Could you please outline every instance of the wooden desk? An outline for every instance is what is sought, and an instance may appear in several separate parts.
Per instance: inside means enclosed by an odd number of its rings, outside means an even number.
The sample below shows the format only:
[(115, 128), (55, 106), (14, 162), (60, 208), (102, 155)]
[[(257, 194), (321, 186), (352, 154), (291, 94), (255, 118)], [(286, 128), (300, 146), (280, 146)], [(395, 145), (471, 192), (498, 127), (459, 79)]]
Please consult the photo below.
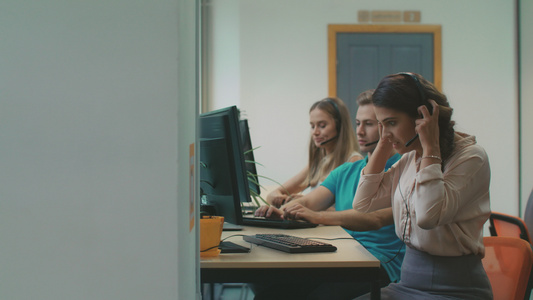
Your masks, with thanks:
[(293, 254), (251, 244), (243, 240), (241, 236), (232, 237), (226, 240), (252, 249), (250, 253), (222, 254), (216, 257), (201, 258), (201, 283), (226, 283), (235, 282), (239, 283), (266, 282), (270, 283), (325, 282), (338, 282), (359, 281), (372, 283), (372, 299), (380, 299), (379, 278), (380, 261), (369, 252), (340, 227), (334, 226), (321, 226), (309, 229), (283, 230), (245, 226), (243, 231), (226, 231), (222, 233), (222, 238), (237, 234), (251, 235), (259, 233), (283, 233), (303, 237), (340, 238), (349, 238), (340, 240), (320, 240), (337, 246), (337, 251), (328, 253), (311, 253)]

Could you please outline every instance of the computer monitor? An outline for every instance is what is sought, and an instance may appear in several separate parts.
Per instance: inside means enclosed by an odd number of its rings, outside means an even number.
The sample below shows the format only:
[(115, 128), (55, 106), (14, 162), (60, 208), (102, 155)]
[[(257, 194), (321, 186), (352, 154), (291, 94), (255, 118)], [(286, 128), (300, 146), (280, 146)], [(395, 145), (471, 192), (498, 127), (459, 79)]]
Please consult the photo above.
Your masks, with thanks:
[(208, 205), (214, 206), (217, 214), (225, 217), (225, 221), (235, 224), (242, 224), (241, 202), (251, 202), (245, 163), (239, 123), (239, 112), (235, 106), (225, 108), (200, 115), (200, 185), (202, 197), (206, 199)]
[(256, 192), (257, 196), (261, 194), (259, 180), (255, 160), (248, 122), (247, 118), (239, 121), (241, 135), (241, 139), (243, 144), (243, 150), (245, 161), (245, 165), (247, 173), (250, 191)]

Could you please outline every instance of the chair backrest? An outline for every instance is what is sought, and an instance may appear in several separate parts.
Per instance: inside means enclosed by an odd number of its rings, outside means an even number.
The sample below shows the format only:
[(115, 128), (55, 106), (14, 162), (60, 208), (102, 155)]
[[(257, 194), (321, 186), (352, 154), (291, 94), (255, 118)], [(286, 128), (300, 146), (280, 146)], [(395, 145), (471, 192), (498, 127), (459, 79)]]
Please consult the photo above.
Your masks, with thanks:
[(531, 241), (527, 225), (521, 218), (501, 213), (496, 212), (492, 212), (489, 218), (490, 225), (489, 227), (491, 236), (503, 236), (520, 238), (525, 240), (529, 242)]
[(482, 261), (483, 265), (491, 283), (495, 300), (502, 299), (511, 300), (513, 299), (520, 300), (524, 299), (528, 286), (529, 279), (533, 263), (533, 252), (530, 244), (524, 240), (513, 237), (492, 236), (483, 238), (485, 246), (485, 256)]
[[(533, 194), (533, 189), (529, 197), (524, 214), (524, 220), (527, 227), (528, 225), (528, 228), (533, 228)], [(529, 235), (530, 241), (533, 241), (533, 238), (532, 233), (533, 235), (533, 229), (532, 230)]]

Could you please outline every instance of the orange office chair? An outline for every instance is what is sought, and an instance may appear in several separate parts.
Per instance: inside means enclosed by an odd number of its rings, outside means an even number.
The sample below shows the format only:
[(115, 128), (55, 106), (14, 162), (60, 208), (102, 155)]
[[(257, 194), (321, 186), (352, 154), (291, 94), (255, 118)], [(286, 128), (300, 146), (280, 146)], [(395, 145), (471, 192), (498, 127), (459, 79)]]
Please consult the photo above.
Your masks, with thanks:
[(503, 299), (507, 300), (512, 299), (516, 300), (529, 299), (531, 289), (528, 284), (533, 262), (533, 251), (529, 243), (524, 240), (513, 237), (492, 236), (483, 238), (485, 246), (485, 256), (482, 260), (483, 265), (491, 283), (495, 300)]
[(529, 234), (528, 229), (525, 222), (521, 218), (501, 213), (492, 212), (489, 218), (490, 223), (489, 228), (491, 236), (503, 236), (520, 238), (525, 240), (531, 243)]

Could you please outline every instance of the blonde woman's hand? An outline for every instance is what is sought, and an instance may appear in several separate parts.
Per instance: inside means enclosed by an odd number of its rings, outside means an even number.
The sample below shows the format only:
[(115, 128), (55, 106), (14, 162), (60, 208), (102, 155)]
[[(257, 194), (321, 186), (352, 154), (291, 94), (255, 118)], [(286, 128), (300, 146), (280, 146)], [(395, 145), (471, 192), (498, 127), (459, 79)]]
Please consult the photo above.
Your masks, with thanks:
[(293, 200), (294, 200), (303, 196), (302, 194), (284, 195), (281, 194), (271, 198), (271, 204), (274, 206), (278, 208), (288, 203)]
[(260, 217), (270, 218), (277, 219), (283, 219), (283, 211), (273, 206), (263, 205), (257, 209), (254, 214), (255, 216)]
[(295, 194), (288, 196), (285, 201), (284, 204), (286, 204), (290, 202), (299, 198), (300, 198), (304, 196), (301, 194)]
[(267, 201), (275, 207), (281, 207), (286, 201), (289, 196), (290, 195), (283, 194), (278, 192), (276, 193), (272, 193), (272, 194), (268, 196)]

